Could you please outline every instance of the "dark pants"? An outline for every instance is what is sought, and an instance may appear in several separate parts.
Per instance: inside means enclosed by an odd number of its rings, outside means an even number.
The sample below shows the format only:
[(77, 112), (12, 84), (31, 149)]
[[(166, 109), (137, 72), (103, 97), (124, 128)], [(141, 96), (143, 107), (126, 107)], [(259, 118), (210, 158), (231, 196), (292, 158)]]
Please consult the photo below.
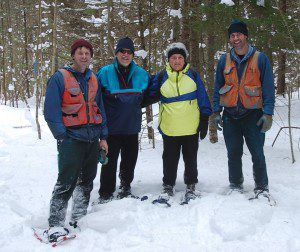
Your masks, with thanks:
[(180, 152), (182, 148), (183, 159), (185, 164), (184, 179), (184, 183), (188, 185), (190, 184), (194, 184), (198, 182), (197, 176), (198, 176), (197, 164), (197, 160), (198, 142), (199, 134), (194, 134), (196, 135), (180, 136), (171, 137), (169, 136), (163, 135), (163, 148), (164, 148), (162, 157), (163, 159), (163, 184), (174, 186), (176, 181), (177, 176), (178, 164), (180, 156)]
[(84, 142), (68, 138), (58, 145), (58, 164), (59, 172), (57, 181), (53, 191), (50, 206), (49, 226), (64, 226), (67, 208), (69, 200), (73, 193), (73, 203), (71, 220), (75, 221), (82, 217), (86, 214), (91, 192), (93, 188), (93, 181), (97, 172), (97, 167), (100, 148), (98, 140), (92, 143)]
[(261, 127), (258, 127), (256, 124), (259, 119), (262, 115), (262, 111), (256, 110), (244, 117), (239, 119), (234, 119), (229, 115), (225, 112), (223, 115), (223, 133), (227, 149), (228, 157), (229, 178), (229, 182), (235, 184), (242, 184), (244, 180), (243, 176), (242, 167), (242, 161), (244, 138), (248, 148), (252, 156), (253, 168), (253, 173), (255, 184), (255, 188), (260, 189), (264, 189), (268, 187), (268, 178), (267, 174), (265, 158), (263, 149), (265, 138), (265, 134), (260, 132)]
[(121, 153), (121, 157), (119, 177), (123, 185), (129, 186), (133, 180), (134, 176), (134, 170), (136, 165), (138, 154), (138, 134), (133, 134), (129, 135), (110, 135), (107, 140), (109, 148), (108, 157), (108, 164), (102, 166), (101, 170), (100, 183), (99, 195), (109, 194), (113, 194), (116, 189), (116, 174), (119, 154)]

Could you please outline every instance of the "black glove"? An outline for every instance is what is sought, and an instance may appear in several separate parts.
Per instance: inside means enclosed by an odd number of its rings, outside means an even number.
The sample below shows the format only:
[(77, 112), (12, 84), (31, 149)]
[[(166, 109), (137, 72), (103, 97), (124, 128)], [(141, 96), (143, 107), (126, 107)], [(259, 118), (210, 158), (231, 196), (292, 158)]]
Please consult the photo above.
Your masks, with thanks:
[(209, 117), (205, 115), (200, 115), (200, 120), (198, 129), (200, 134), (200, 139), (202, 140), (206, 137), (208, 129), (208, 125)]

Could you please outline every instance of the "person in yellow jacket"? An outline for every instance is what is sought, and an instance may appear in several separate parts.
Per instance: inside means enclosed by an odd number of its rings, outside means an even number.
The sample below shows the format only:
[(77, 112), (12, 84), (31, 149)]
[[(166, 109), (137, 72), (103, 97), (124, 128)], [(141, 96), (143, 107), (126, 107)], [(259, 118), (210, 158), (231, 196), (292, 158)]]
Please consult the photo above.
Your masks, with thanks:
[(199, 135), (201, 140), (205, 138), (208, 130), (208, 121), (209, 117), (212, 113), (211, 105), (203, 83), (198, 73), (192, 69), (187, 61), (188, 51), (183, 43), (177, 42), (169, 45), (167, 49), (167, 55), (168, 61), (166, 68), (153, 77), (148, 97), (155, 97), (160, 100), (159, 119), (159, 130), (163, 137), (163, 193), (160, 197), (168, 200), (170, 196), (174, 195), (174, 188), (176, 180), (180, 153), (182, 150), (183, 159), (185, 164), (184, 181), (187, 186), (185, 196), (189, 198), (195, 198), (195, 186), (198, 181), (197, 160), (198, 143)]

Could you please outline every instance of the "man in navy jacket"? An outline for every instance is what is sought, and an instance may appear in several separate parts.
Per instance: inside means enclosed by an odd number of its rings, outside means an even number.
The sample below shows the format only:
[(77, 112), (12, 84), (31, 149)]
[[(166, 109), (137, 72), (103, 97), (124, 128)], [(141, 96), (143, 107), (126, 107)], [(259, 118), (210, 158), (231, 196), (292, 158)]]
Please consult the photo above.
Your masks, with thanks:
[(115, 52), (116, 56), (113, 63), (105, 66), (98, 71), (97, 76), (102, 86), (104, 105), (107, 117), (107, 124), (109, 135), (107, 140), (110, 150), (108, 154), (108, 164), (102, 166), (100, 180), (99, 201), (95, 203), (104, 203), (112, 199), (116, 188), (116, 174), (118, 163), (118, 157), (121, 156), (119, 178), (120, 176), (120, 190), (117, 198), (132, 197), (131, 190), (131, 183), (134, 177), (134, 171), (138, 155), (138, 134), (141, 129), (142, 112), (141, 107), (145, 89), (147, 89), (149, 81), (149, 76), (147, 72), (133, 61), (134, 55), (134, 46), (133, 42), (128, 36), (118, 41)]

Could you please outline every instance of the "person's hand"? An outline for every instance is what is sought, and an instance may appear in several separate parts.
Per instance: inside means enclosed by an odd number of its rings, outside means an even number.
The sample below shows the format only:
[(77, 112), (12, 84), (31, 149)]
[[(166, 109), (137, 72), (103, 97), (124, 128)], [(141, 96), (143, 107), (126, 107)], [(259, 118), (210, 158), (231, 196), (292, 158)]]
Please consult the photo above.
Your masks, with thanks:
[(271, 128), (273, 119), (272, 120), (272, 115), (263, 114), (261, 118), (258, 120), (257, 125), (257, 126), (261, 126), (261, 133), (266, 133)]
[(108, 152), (108, 145), (106, 140), (100, 140), (99, 145), (100, 145), (100, 149), (105, 149), (106, 153), (107, 156)]
[(222, 131), (223, 123), (222, 118), (219, 112), (218, 112), (214, 114), (214, 117), (212, 121), (214, 126), (218, 129), (216, 130)]
[(199, 126), (200, 139), (202, 140), (206, 137), (208, 129), (208, 125), (209, 117), (205, 115), (200, 115), (200, 119)]

